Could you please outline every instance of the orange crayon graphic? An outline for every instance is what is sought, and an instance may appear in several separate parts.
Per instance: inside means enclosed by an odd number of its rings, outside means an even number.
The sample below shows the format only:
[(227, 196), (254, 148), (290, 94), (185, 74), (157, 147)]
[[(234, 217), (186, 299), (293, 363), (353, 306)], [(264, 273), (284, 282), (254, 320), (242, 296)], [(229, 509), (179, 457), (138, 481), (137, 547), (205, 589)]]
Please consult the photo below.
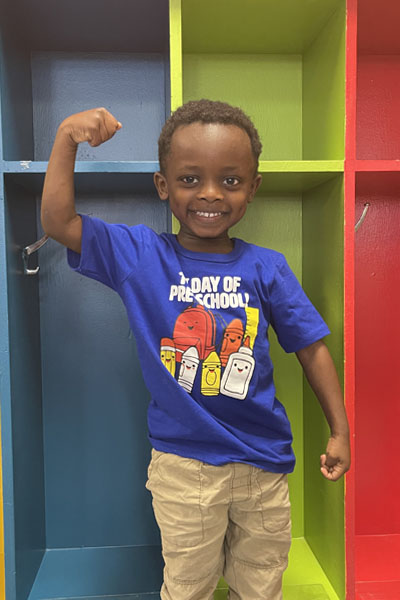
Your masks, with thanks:
[(224, 332), (223, 340), (221, 349), (220, 354), (221, 365), (225, 367), (228, 361), (229, 356), (234, 352), (237, 352), (242, 343), (244, 332), (243, 324), (240, 319), (233, 319), (226, 328)]

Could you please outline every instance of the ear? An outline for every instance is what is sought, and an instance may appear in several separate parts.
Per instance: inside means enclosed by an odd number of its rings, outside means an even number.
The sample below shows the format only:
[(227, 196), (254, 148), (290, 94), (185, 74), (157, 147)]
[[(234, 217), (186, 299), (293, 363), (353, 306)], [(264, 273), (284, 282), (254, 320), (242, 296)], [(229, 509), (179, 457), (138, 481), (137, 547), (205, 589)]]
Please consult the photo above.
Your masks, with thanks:
[(262, 176), (263, 175), (257, 174), (254, 179), (251, 186), (251, 192), (248, 200), (249, 204), (253, 199), (256, 193), (262, 182)]
[(164, 201), (168, 199), (168, 186), (167, 181), (164, 175), (160, 172), (156, 172), (155, 174), (154, 172), (153, 180), (159, 196), (161, 200), (165, 200)]

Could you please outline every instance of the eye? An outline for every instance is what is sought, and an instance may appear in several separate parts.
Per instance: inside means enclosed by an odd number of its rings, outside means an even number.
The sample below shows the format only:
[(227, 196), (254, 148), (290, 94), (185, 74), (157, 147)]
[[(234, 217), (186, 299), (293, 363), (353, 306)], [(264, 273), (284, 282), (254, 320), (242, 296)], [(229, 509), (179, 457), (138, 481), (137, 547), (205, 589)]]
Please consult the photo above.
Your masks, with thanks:
[(235, 186), (239, 184), (240, 182), (238, 178), (236, 177), (227, 177), (224, 179), (224, 183), (229, 186)]
[(182, 182), (189, 185), (194, 185), (192, 184), (198, 183), (199, 180), (198, 177), (194, 176), (185, 176), (181, 178), (181, 180)]

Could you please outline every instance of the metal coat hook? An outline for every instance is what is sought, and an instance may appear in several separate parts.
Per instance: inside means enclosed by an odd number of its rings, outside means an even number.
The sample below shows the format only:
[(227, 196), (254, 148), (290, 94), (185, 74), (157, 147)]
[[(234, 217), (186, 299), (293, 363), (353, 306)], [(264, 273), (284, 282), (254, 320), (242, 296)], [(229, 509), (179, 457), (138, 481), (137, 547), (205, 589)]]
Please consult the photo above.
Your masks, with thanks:
[(29, 256), (33, 253), (40, 249), (48, 240), (48, 236), (45, 234), (42, 238), (30, 245), (25, 247), (22, 252), (22, 257), (24, 265), (24, 275), (36, 275), (39, 271), (40, 267), (33, 269), (28, 269), (28, 264)]
[(365, 218), (367, 213), (370, 206), (370, 203), (365, 203), (364, 206), (364, 208), (361, 216), (355, 226), (355, 231), (357, 231), (363, 222)]

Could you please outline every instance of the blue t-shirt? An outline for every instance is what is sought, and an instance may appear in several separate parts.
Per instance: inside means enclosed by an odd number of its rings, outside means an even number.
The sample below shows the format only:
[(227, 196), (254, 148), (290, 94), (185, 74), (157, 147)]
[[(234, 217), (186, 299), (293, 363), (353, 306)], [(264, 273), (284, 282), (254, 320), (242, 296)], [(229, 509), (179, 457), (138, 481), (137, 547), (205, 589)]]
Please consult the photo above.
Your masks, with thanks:
[(295, 463), (290, 425), (284, 408), (275, 395), (272, 364), (269, 353), (268, 326), (272, 325), (285, 352), (294, 352), (328, 335), (329, 329), (305, 294), (282, 254), (235, 239), (233, 250), (227, 254), (194, 253), (182, 247), (173, 234), (158, 234), (144, 225), (130, 227), (83, 216), (82, 250), (80, 255), (68, 250), (68, 260), (72, 268), (111, 287), (119, 294), (125, 304), (130, 324), (136, 338), (144, 379), (151, 396), (148, 412), (149, 438), (155, 449), (218, 465), (228, 462), (243, 462), (274, 472), (291, 473)]

